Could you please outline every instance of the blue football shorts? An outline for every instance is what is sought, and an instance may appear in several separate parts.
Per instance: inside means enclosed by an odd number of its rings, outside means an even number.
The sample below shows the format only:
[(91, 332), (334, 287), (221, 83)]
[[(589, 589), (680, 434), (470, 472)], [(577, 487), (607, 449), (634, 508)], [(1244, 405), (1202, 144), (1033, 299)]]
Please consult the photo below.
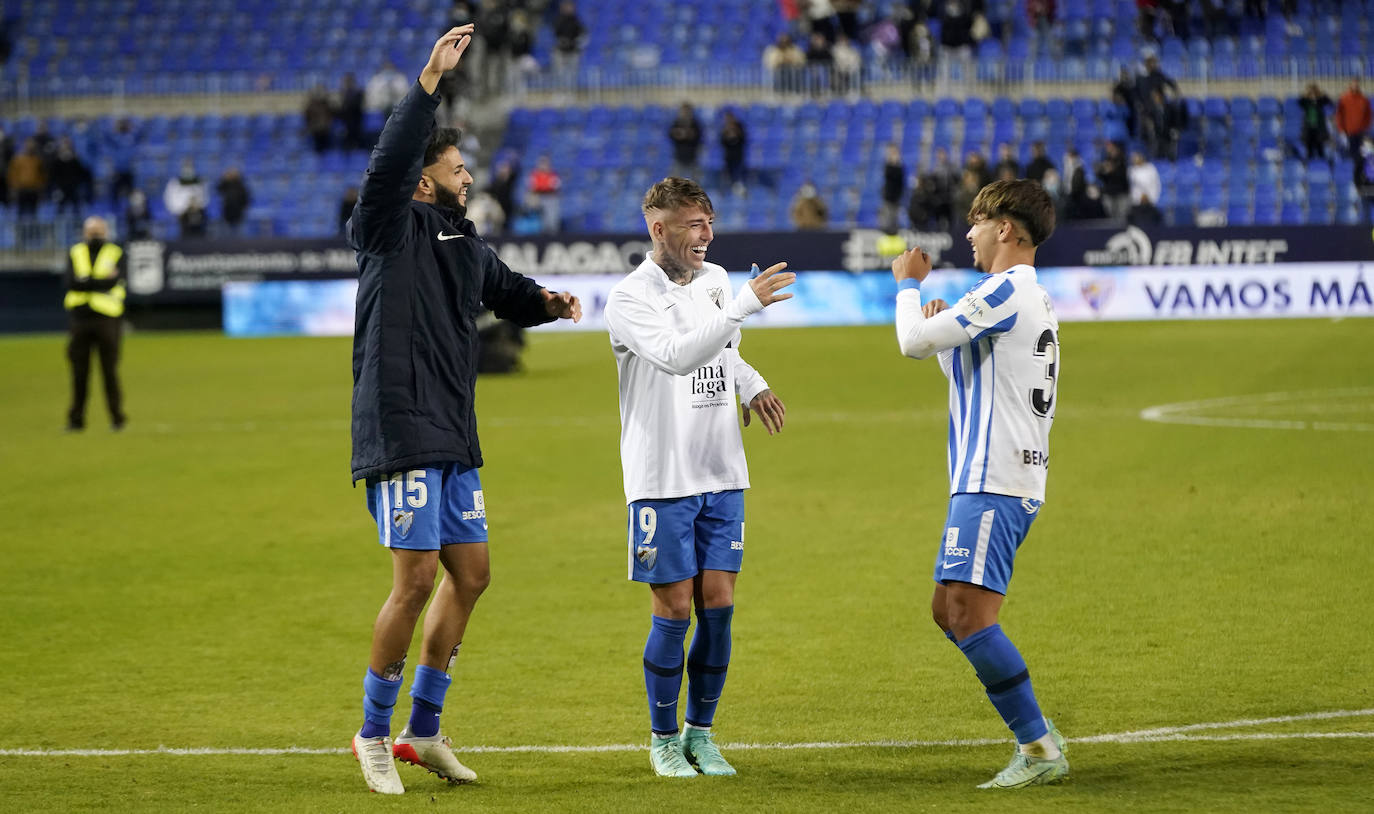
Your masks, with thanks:
[(672, 583), (693, 578), (703, 570), (739, 572), (742, 566), (744, 523), (743, 490), (728, 490), (673, 499), (633, 501), (628, 508), (628, 543), (629, 579), (654, 584)]
[(366, 490), (369, 510), (377, 524), (380, 544), (386, 547), (422, 551), (436, 551), (448, 544), (487, 542), (488, 534), (483, 492), (477, 469), (449, 464), (442, 468), (414, 469), (367, 481)]
[(1005, 595), (1012, 574), (1014, 558), (1043, 502), (1034, 499), (983, 493), (961, 493), (951, 496), (943, 541), (935, 561), (934, 580), (939, 583), (953, 581), (970, 583)]

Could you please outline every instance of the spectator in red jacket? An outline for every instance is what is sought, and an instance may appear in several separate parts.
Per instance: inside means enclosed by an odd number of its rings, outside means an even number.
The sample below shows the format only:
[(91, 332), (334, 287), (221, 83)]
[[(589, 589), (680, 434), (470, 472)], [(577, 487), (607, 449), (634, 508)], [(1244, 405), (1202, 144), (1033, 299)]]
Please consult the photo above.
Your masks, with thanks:
[(1339, 99), (1335, 115), (1335, 123), (1339, 131), (1346, 139), (1352, 158), (1358, 160), (1358, 154), (1363, 135), (1370, 129), (1372, 116), (1370, 100), (1361, 93), (1358, 79), (1352, 79), (1346, 91)]

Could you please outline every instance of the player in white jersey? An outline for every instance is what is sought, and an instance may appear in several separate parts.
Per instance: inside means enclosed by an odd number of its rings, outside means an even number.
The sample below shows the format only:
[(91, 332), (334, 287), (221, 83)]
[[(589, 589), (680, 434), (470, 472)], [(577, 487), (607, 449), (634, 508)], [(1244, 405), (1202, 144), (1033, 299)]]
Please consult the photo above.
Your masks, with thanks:
[[(685, 178), (668, 178), (652, 186), (642, 207), (654, 248), (644, 262), (611, 290), (604, 312), (618, 369), (623, 475), (629, 518), (628, 558), (630, 579), (651, 584), (652, 623), (643, 662), (651, 725), (651, 762), (659, 776), (735, 775), (712, 740), (711, 727), (729, 664), (735, 583), (743, 555), (743, 492), (750, 485), (734, 400), (739, 394), (745, 427), (756, 412), (770, 436), (783, 428), (785, 407), (758, 373), (739, 356), (740, 326), (748, 316), (792, 295), (779, 292), (796, 279), (781, 262), (754, 277), (732, 297), (725, 269), (704, 260), (712, 236), (713, 205), (701, 186)], [(694, 602), (698, 624), (685, 663), (689, 683), (684, 727), (679, 734), (677, 709), (684, 665), (683, 646)]]
[(950, 382), (948, 451), (951, 495), (943, 541), (937, 552), (932, 610), (936, 623), (969, 659), (993, 704), (1015, 736), (1019, 747), (1010, 764), (980, 788), (1018, 788), (1058, 781), (1069, 773), (1063, 738), (1039, 709), (1024, 661), (997, 621), (1010, 578), (1014, 558), (1044, 500), (1059, 361), (1058, 323), (1049, 296), (1036, 280), (1034, 252), (1055, 227), (1054, 205), (1040, 184), (1027, 180), (1003, 180), (985, 186), (972, 203), (968, 216), (974, 265), (986, 275), (951, 308), (941, 299), (922, 304), (920, 285), (930, 273), (929, 257), (917, 247), (896, 258), (891, 268), (898, 283), (896, 326), (901, 353), (921, 360), (935, 354)]

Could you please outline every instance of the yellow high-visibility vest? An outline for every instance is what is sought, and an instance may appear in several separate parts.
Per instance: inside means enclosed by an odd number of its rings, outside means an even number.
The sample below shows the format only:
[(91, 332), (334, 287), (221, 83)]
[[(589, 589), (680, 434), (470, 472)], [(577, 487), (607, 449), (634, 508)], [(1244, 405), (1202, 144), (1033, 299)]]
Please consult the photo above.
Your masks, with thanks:
[[(118, 273), (117, 265), (123, 253), (122, 249), (114, 243), (105, 242), (92, 263), (89, 246), (85, 242), (76, 244), (69, 250), (76, 280), (115, 278)], [(120, 317), (124, 311), (125, 289), (121, 283), (106, 291), (69, 291), (64, 298), (64, 307), (70, 310), (86, 304), (95, 312), (110, 317)]]

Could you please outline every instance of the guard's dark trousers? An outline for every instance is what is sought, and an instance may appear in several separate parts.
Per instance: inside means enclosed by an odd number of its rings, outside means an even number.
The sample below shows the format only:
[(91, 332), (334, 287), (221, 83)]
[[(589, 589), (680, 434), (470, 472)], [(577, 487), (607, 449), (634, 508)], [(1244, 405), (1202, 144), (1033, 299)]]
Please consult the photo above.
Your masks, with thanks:
[(79, 429), (84, 427), (91, 353), (93, 348), (98, 351), (107, 405), (112, 425), (116, 429), (121, 428), (127, 420), (122, 405), (122, 393), (117, 370), (121, 340), (121, 320), (93, 313), (71, 314), (68, 353), (72, 376), (72, 401), (68, 414), (68, 428)]

